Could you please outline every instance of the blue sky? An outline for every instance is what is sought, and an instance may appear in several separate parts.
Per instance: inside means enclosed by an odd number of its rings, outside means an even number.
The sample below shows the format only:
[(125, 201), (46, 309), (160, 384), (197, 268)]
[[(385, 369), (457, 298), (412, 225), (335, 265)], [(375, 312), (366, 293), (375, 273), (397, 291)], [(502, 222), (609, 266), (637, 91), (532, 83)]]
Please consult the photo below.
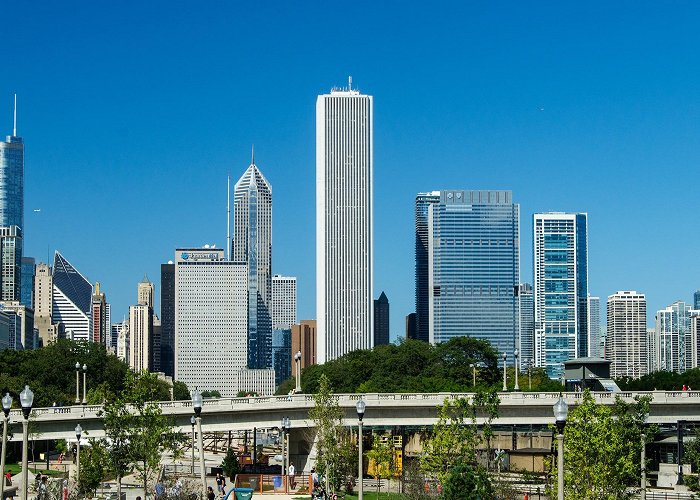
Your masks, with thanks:
[(385, 291), (390, 301), (392, 338), (404, 333), (404, 315), (414, 310), (413, 200), (416, 192), (438, 189), (510, 189), (521, 206), (521, 280), (532, 282), (532, 213), (538, 211), (588, 211), (590, 293), (603, 297), (623, 288), (647, 293), (650, 323), (654, 311), (678, 299), (690, 300), (700, 281), (697, 262), (699, 201), (695, 186), (700, 158), (699, 4), (692, 2), (363, 2), (11, 2), (3, 7), (3, 64), (0, 73), (0, 133), (12, 132), (12, 93), (18, 93), (18, 131), (26, 143), (25, 254), (43, 260), (57, 248), (92, 281), (99, 280), (112, 306), (113, 319), (120, 319), (136, 299), (136, 285), (146, 272), (159, 289), (159, 264), (172, 259), (175, 246), (225, 244), (226, 175), (235, 181), (249, 164), (251, 143), (255, 144), (256, 162), (274, 187), (274, 272), (299, 277), (299, 318), (315, 318), (315, 97), (352, 77), (357, 88), (375, 97), (375, 294)]

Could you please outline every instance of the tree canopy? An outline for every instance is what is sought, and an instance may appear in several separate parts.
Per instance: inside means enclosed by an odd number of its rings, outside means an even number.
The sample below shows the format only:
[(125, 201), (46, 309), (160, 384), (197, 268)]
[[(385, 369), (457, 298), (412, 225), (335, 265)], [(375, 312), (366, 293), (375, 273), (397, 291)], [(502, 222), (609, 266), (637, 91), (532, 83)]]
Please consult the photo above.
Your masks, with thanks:
[(696, 390), (700, 390), (700, 368), (693, 368), (681, 373), (666, 371), (656, 371), (636, 379), (628, 378), (615, 379), (618, 385), (623, 391), (648, 391), (657, 390), (678, 391), (682, 390), (683, 386), (690, 387)]

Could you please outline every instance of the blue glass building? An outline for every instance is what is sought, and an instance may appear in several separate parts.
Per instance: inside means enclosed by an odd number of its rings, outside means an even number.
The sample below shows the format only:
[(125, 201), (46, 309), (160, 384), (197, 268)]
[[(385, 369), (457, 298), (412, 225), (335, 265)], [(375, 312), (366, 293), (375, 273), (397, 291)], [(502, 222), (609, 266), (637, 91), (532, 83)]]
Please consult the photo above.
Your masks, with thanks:
[(518, 343), (519, 327), (517, 292), (519, 282), (519, 205), (513, 203), (511, 191), (466, 191), (452, 190), (439, 192), (439, 201), (428, 205), (428, 285), (429, 339), (432, 343), (444, 342), (460, 335), (488, 340), (498, 352), (506, 352), (511, 360)]
[(563, 363), (569, 359), (590, 356), (589, 344), (588, 313), (587, 232), (587, 213), (540, 213), (534, 215), (533, 231), (535, 332), (535, 361), (537, 366), (544, 367), (551, 378), (559, 378), (563, 370)]
[(18, 226), (23, 229), (24, 197), (24, 146), (22, 138), (12, 135), (6, 137), (6, 141), (0, 142), (0, 227)]
[(283, 382), (292, 377), (291, 370), (292, 357), (291, 354), (291, 329), (274, 329), (272, 332), (272, 352), (273, 366), (275, 373), (275, 385), (278, 386)]
[(429, 338), (429, 288), (428, 249), (428, 214), (429, 206), (440, 201), (440, 191), (417, 193), (415, 203), (415, 328), (412, 333), (415, 334), (413, 338), (427, 342)]
[(35, 259), (32, 257), (22, 257), (21, 262), (21, 298), (20, 302), (28, 308), (34, 309), (34, 302), (33, 298), (34, 288), (35, 266)]

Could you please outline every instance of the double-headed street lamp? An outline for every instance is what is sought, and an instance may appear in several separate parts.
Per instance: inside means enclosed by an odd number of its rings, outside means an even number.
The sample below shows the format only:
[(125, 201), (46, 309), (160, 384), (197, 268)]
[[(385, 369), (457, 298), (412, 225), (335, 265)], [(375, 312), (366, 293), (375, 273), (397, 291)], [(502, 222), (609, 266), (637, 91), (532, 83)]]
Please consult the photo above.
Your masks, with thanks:
[[(76, 395), (75, 404), (81, 404), (80, 393), (80, 374), (81, 366), (79, 362), (76, 362), (75, 366), (76, 374)], [(83, 363), (82, 367), (83, 375), (83, 393), (82, 404), (87, 404), (86, 395), (86, 379), (87, 365)]]
[(504, 351), (501, 356), (502, 356), (503, 364), (503, 386), (502, 391), (505, 392), (507, 391), (507, 376), (506, 372), (507, 366), (506, 360), (507, 362), (507, 355)]
[(358, 496), (358, 500), (363, 500), (363, 437), (362, 431), (363, 423), (363, 417), (365, 412), (366, 404), (361, 398), (356, 404), (356, 409), (358, 417), (358, 481), (359, 485)]
[(516, 349), (514, 352), (514, 360), (515, 378), (515, 382), (514, 391), (520, 391), (518, 379), (519, 363), (519, 351)]
[(77, 446), (76, 448), (77, 452), (76, 457), (76, 484), (80, 485), (79, 484), (80, 478), (80, 443), (82, 432), (82, 428), (79, 423), (75, 428), (75, 433), (77, 442)]
[[(12, 405), (12, 398), (9, 393), (5, 393), (7, 394), (2, 398), (2, 404), (4, 416), (3, 425), (2, 445), (2, 449), (0, 463), (0, 474), (4, 474), (5, 472), (6, 444), (7, 440), (7, 431), (8, 427), (10, 410)], [(1, 476), (0, 480), (2, 480)]]
[(296, 385), (295, 392), (300, 394), (301, 390), (301, 374), (300, 363), (302, 356), (301, 351), (299, 351), (295, 354), (294, 358), (296, 363)]
[(24, 389), (20, 394), (20, 399), (23, 415), (23, 438), (22, 461), (22, 489), (21, 500), (27, 500), (28, 478), (28, 419), (32, 409), (34, 395), (27, 384)]
[(558, 500), (564, 500), (564, 436), (563, 434), (568, 414), (568, 406), (561, 393), (560, 393), (558, 401), (553, 405), (553, 409), (557, 431), (558, 471), (558, 485), (557, 490), (558, 496)]
[(195, 426), (196, 420), (194, 415), (190, 418), (191, 426), (191, 474), (194, 475), (195, 452)]
[(197, 390), (195, 390), (192, 396), (192, 401), (196, 424), (197, 424), (198, 444), (200, 459), (200, 477), (202, 484), (203, 499), (207, 497), (207, 492), (205, 470), (202, 429), (201, 414), (203, 399), (201, 393)]
[(76, 374), (76, 395), (75, 404), (80, 404), (81, 400), (79, 395), (80, 389), (80, 370), (81, 366), (79, 362), (76, 362), (75, 366)]

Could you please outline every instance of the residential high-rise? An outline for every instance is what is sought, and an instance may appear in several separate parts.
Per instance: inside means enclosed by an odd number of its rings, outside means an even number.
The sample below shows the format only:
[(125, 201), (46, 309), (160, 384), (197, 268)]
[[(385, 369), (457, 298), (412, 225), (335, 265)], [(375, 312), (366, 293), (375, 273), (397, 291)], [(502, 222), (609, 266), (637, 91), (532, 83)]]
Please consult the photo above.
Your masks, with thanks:
[(15, 97), (15, 119), (12, 135), (6, 136), (6, 141), (0, 141), (0, 227), (7, 228), (15, 226), (23, 230), (24, 210), (24, 146), (22, 138), (17, 136), (16, 125), (16, 95)]
[(329, 93), (318, 96), (316, 107), (316, 272), (317, 330), (318, 340), (317, 361), (321, 364), (355, 350), (371, 348), (373, 343), (373, 184), (373, 98), (349, 87), (344, 90), (333, 90)]
[(440, 191), (434, 191), (423, 193), (417, 193), (415, 201), (415, 292), (416, 324), (416, 339), (429, 342), (429, 299), (430, 295), (429, 284), (429, 257), (428, 248), (429, 236), (428, 213), (429, 206), (440, 202)]
[(511, 359), (518, 345), (519, 327), (517, 292), (520, 281), (519, 270), (519, 204), (513, 204), (511, 191), (477, 191), (448, 190), (440, 192), (440, 202), (428, 206), (428, 239), (429, 339), (431, 343), (445, 342), (455, 337), (466, 336), (489, 341), (497, 351), (507, 353)]
[(20, 285), (20, 302), (28, 308), (35, 309), (34, 302), (34, 288), (35, 266), (35, 259), (32, 257), (22, 257), (21, 260)]
[[(659, 370), (658, 362), (660, 358), (658, 348), (658, 339), (657, 334), (655, 326), (654, 328), (647, 328), (647, 364), (646, 362), (647, 369), (647, 373), (651, 373)], [(609, 340), (608, 343), (609, 346)]]
[(384, 291), (382, 291), (379, 298), (374, 301), (374, 345), (385, 345), (389, 344), (390, 336), (390, 327), (389, 329), (390, 320), (389, 313), (390, 307), (388, 299)]
[(634, 291), (619, 291), (607, 298), (607, 359), (612, 361), (610, 374), (614, 378), (628, 377), (637, 378), (647, 374), (647, 337), (646, 314), (646, 300), (645, 295)]
[(692, 369), (700, 367), (700, 311), (695, 309), (693, 314), (692, 314), (690, 319), (691, 323), (691, 330), (690, 339), (691, 345), (689, 351), (689, 362), (688, 369)]
[(154, 287), (153, 283), (149, 280), (147, 275), (145, 274), (141, 282), (139, 282), (137, 289), (137, 304), (147, 305), (149, 307), (153, 310), (154, 304)]
[(54, 258), (53, 272), (52, 323), (64, 323), (66, 336), (74, 340), (88, 340), (90, 331), (90, 321), (92, 294), (92, 285), (79, 271), (56, 250)]
[(533, 227), (534, 263), (535, 353), (536, 366), (544, 367), (551, 378), (559, 378), (563, 369), (563, 363), (568, 360), (589, 355), (588, 340), (588, 300), (587, 213), (535, 213)]
[(10, 226), (6, 227), (0, 227), (0, 301), (7, 302), (19, 302), (21, 299), (21, 265), (23, 246), (22, 229), (18, 226)]
[[(248, 313), (248, 265), (226, 260), (223, 249), (213, 248), (182, 248), (176, 250), (175, 261), (175, 379), (184, 382), (190, 388), (196, 387), (200, 390), (217, 390), (225, 397), (236, 396), (240, 389), (270, 395), (269, 387), (274, 387), (274, 369), (248, 370), (247, 327)], [(254, 389), (256, 379), (260, 384)]]
[(161, 313), (160, 317), (161, 321), (161, 339), (160, 368), (167, 376), (174, 377), (175, 335), (175, 264), (170, 260), (167, 264), (161, 264), (161, 284), (160, 288), (161, 298), (160, 303)]
[(528, 367), (534, 364), (534, 297), (532, 287), (529, 283), (519, 284), (518, 291), (520, 338), (519, 346), (521, 365), (524, 367)]
[(248, 367), (252, 369), (272, 368), (272, 319), (271, 315), (272, 289), (272, 195), (271, 186), (256, 165), (253, 157), (249, 167), (234, 186), (234, 226), (232, 248), (232, 261), (238, 264), (244, 264), (247, 268), (247, 317)]
[(105, 294), (100, 291), (100, 283), (96, 282), (94, 292), (91, 301), (91, 330), (90, 339), (92, 342), (99, 343), (106, 346), (107, 342), (108, 330), (107, 306)]
[(129, 367), (138, 372), (143, 370), (152, 371), (152, 366), (151, 362), (153, 335), (153, 317), (152, 308), (145, 304), (137, 304), (129, 306), (129, 336), (128, 361)]
[(297, 282), (296, 277), (273, 275), (272, 280), (272, 349), (273, 367), (275, 371), (275, 383), (278, 385), (292, 376), (290, 369), (292, 355), (291, 348), (291, 326), (297, 322)]
[(600, 298), (588, 296), (587, 309), (588, 316), (587, 320), (588, 332), (588, 336), (587, 343), (589, 347), (588, 356), (598, 358), (602, 357), (601, 340), (600, 315)]
[(693, 310), (690, 305), (682, 301), (677, 301), (664, 309), (657, 311), (656, 318), (657, 355), (656, 364), (657, 370), (673, 371), (681, 373), (687, 370), (691, 364), (692, 346), (691, 337), (691, 316), (698, 314), (700, 311)]

